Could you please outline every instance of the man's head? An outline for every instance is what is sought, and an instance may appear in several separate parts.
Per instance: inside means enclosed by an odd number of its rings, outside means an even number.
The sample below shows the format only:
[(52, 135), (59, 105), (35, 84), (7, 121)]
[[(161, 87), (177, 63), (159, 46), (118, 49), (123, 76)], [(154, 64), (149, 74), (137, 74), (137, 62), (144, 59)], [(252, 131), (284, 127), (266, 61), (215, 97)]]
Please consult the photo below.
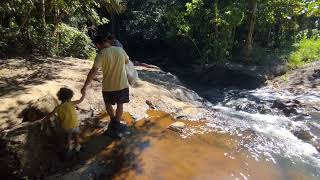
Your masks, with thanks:
[(61, 102), (65, 102), (71, 100), (74, 94), (72, 90), (68, 88), (60, 88), (60, 89), (57, 94), (58, 98)]
[(98, 49), (99, 50), (103, 49), (104, 48), (110, 47), (111, 46), (110, 42), (106, 41), (105, 37), (101, 35), (98, 35), (93, 38), (93, 43)]
[(112, 45), (115, 45), (116, 38), (115, 35), (111, 34), (108, 34), (106, 38), (105, 37), (106, 42), (107, 42)]

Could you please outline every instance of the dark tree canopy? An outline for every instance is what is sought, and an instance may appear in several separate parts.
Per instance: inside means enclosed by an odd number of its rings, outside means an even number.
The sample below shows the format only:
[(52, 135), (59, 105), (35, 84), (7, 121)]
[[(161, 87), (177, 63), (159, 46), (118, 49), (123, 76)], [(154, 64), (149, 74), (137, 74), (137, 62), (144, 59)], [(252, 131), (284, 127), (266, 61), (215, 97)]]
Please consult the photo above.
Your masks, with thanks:
[[(199, 63), (204, 64), (225, 61), (236, 61), (248, 63), (253, 63), (265, 61), (269, 59), (284, 59), (294, 61), (313, 61), (312, 58), (290, 53), (293, 49), (297, 51), (302, 48), (312, 47), (319, 39), (319, 30), (320, 2), (312, 0), (252, 0), (248, 1), (242, 0), (233, 1), (229, 0), (148, 0), (142, 1), (132, 0), (128, 1), (112, 0), (79, 0), (75, 1), (65, 0), (29, 0), (25, 1), (11, 0), (2, 0), (0, 8), (0, 29), (1, 33), (0, 48), (0, 55), (4, 56), (13, 55), (36, 54), (50, 56), (74, 56), (82, 58), (94, 57), (94, 49), (89, 38), (96, 31), (104, 33), (114, 33), (125, 45), (127, 51), (135, 57), (150, 57), (157, 56), (164, 57), (172, 62)], [(308, 39), (304, 44), (301, 42)]]

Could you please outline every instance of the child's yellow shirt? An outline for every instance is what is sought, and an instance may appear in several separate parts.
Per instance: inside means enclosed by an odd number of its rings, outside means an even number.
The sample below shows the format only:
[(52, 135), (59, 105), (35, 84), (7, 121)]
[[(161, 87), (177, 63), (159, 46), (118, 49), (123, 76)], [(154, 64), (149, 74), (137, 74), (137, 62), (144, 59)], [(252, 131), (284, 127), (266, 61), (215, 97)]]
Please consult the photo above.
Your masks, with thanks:
[(61, 123), (62, 128), (66, 130), (78, 127), (79, 125), (79, 124), (77, 116), (75, 107), (73, 103), (69, 101), (57, 106), (55, 109), (55, 113), (57, 113), (57, 115)]

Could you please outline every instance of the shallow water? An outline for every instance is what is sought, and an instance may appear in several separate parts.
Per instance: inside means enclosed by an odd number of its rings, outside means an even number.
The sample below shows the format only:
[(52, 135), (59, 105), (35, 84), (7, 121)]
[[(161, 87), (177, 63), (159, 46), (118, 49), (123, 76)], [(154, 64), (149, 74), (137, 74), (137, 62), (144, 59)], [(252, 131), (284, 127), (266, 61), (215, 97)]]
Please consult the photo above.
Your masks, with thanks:
[[(274, 100), (298, 100), (303, 103), (320, 104), (320, 92), (305, 92), (301, 94), (294, 94), (265, 87), (252, 90), (245, 90), (209, 87), (196, 84), (188, 88), (173, 75), (169, 73), (153, 71), (145, 71), (139, 76), (158, 87), (169, 89), (165, 93), (169, 97), (165, 100), (175, 100), (175, 102), (187, 102), (199, 108), (194, 108), (190, 111), (180, 111), (185, 114), (168, 114), (164, 112), (152, 110), (145, 111), (148, 107), (141, 108), (140, 104), (135, 109), (134, 114), (144, 119), (134, 122), (127, 112), (124, 118), (130, 126), (132, 134), (122, 140), (107, 144), (95, 159), (103, 159), (102, 167), (97, 163), (88, 166), (104, 175), (108, 179), (218, 179), (320, 179), (320, 154), (310, 141), (304, 141), (296, 137), (293, 132), (300, 129), (305, 130), (313, 135), (313, 140), (319, 140), (320, 128), (319, 111), (299, 108), (300, 114), (307, 114), (300, 116), (294, 115), (286, 116), (277, 109), (271, 108)], [(173, 121), (181, 121), (186, 123), (186, 127), (181, 134), (166, 129)], [(166, 107), (166, 102), (154, 100), (153, 104), (159, 107)], [(90, 143), (93, 131), (89, 131), (85, 139)], [(99, 144), (105, 139), (98, 136)], [(171, 107), (162, 109), (168, 113)], [(143, 88), (137, 92), (145, 93)], [(84, 172), (85, 167), (81, 167), (80, 171)], [(147, 93), (146, 99), (152, 95)], [(158, 94), (162, 95), (162, 91)]]
[[(207, 133), (211, 134), (222, 133), (227, 134), (237, 138), (238, 148), (239, 152), (245, 152), (257, 162), (266, 161), (272, 164), (271, 167), (276, 167), (280, 179), (290, 179), (287, 172), (299, 172), (307, 177), (320, 177), (320, 154), (312, 142), (316, 141), (320, 142), (320, 119), (319, 110), (315, 109), (297, 108), (298, 115), (285, 116), (280, 110), (271, 107), (275, 100), (287, 101), (297, 100), (303, 104), (312, 104), (319, 108), (320, 102), (320, 92), (312, 91), (293, 93), (286, 91), (269, 87), (264, 87), (253, 90), (243, 90), (227, 88), (221, 88), (205, 86), (196, 82), (194, 78), (188, 81), (189, 89), (184, 86), (175, 76), (169, 73), (149, 73), (147, 79), (152, 79), (156, 83), (170, 88), (172, 96), (187, 102), (192, 102), (197, 105), (201, 104), (206, 111), (205, 113), (197, 114), (197, 118), (188, 118), (191, 119), (206, 119), (207, 122), (200, 132), (190, 129), (179, 136), (188, 140), (189, 142), (191, 137), (197, 139), (198, 134)], [(296, 137), (293, 132), (299, 130), (304, 130), (312, 135), (312, 141), (302, 140)], [(246, 131), (247, 136), (244, 135)]]
[[(242, 145), (248, 149), (256, 159), (260, 159), (261, 155), (268, 157), (268, 159), (276, 164), (285, 161), (290, 162), (283, 165), (286, 166), (299, 166), (306, 171), (305, 173), (316, 176), (319, 176), (320, 168), (320, 156), (317, 150), (310, 142), (306, 142), (297, 138), (292, 132), (294, 129), (302, 129), (308, 131), (314, 136), (313, 139), (318, 139), (319, 129), (310, 127), (313, 125), (318, 126), (320, 122), (307, 116), (295, 121), (293, 117), (286, 117), (277, 112), (272, 112), (264, 114), (257, 112), (238, 110), (232, 107), (225, 107), (228, 102), (210, 106), (217, 112), (215, 114), (216, 118), (211, 120), (208, 124), (214, 128), (240, 136), (242, 134), (238, 131), (251, 130), (255, 135), (255, 137), (250, 139), (248, 143), (242, 143)], [(254, 91), (250, 91), (243, 93), (249, 102), (259, 102), (256, 104), (263, 104), (270, 107), (272, 105), (270, 101), (278, 99), (288, 99), (296, 99), (302, 102), (319, 101), (318, 95), (312, 94), (307, 94), (304, 96), (283, 95), (280, 93), (273, 93), (263, 89), (259, 89)], [(243, 96), (240, 98), (235, 98), (233, 102), (237, 101), (244, 104), (248, 102), (240, 102), (243, 100)], [(252, 96), (260, 101), (252, 100)]]
[[(318, 179), (305, 172), (299, 164), (291, 164), (284, 159), (276, 163), (269, 160), (267, 156), (262, 156), (257, 160), (249, 150), (243, 147), (245, 141), (250, 141), (250, 137), (254, 136), (253, 132), (246, 131), (242, 132), (243, 136), (232, 135), (229, 133), (221, 133), (204, 131), (207, 121), (196, 122), (183, 120), (186, 124), (186, 128), (185, 133), (193, 129), (196, 133), (185, 138), (183, 138), (177, 133), (166, 128), (175, 120), (170, 115), (163, 112), (155, 111), (148, 111), (149, 116), (147, 122), (144, 120), (138, 122), (136, 132), (138, 136), (130, 137), (123, 142), (125, 145), (123, 151), (133, 151), (136, 153), (126, 153), (117, 157), (123, 161), (129, 161), (114, 171), (113, 179), (212, 179)], [(143, 141), (137, 140), (142, 137)]]

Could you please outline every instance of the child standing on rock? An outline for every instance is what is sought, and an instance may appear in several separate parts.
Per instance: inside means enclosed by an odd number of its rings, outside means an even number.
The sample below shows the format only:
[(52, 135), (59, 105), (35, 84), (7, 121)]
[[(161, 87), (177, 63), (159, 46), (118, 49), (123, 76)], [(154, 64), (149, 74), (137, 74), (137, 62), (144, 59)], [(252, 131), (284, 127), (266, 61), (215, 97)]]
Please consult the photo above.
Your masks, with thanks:
[[(76, 112), (75, 105), (81, 103), (84, 98), (84, 94), (79, 100), (73, 101), (71, 101), (72, 98), (74, 93), (71, 89), (65, 88), (61, 88), (58, 92), (57, 94), (58, 98), (61, 102), (61, 104), (56, 107), (55, 107), (54, 111), (49, 114), (43, 121), (44, 122), (48, 121), (55, 113), (58, 117), (59, 123), (63, 129), (67, 132), (68, 139), (67, 146), (68, 151), (72, 151), (74, 149), (77, 151), (79, 151), (81, 147), (79, 140), (79, 135), (80, 131), (79, 126), (79, 121)], [(73, 145), (73, 139), (75, 143)]]

